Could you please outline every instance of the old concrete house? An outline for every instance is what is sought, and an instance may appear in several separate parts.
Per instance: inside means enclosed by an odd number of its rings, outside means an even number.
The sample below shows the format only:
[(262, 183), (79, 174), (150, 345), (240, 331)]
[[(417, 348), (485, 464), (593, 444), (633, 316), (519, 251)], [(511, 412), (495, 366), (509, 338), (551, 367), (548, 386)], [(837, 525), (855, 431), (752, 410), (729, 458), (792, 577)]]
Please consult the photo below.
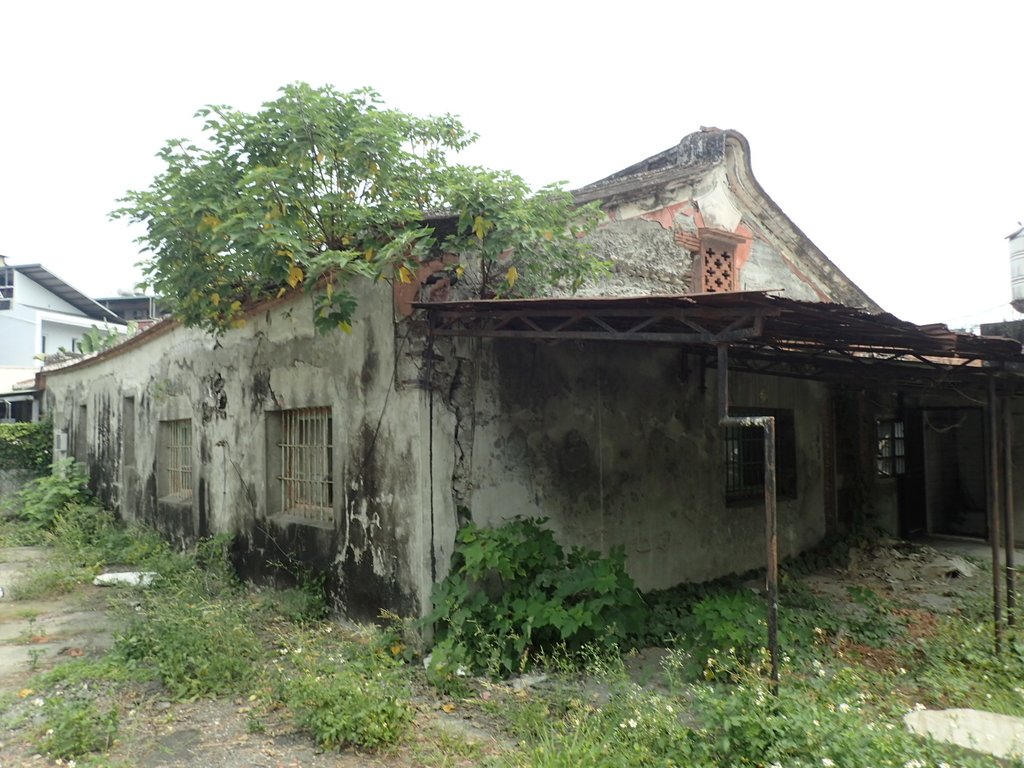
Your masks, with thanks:
[(751, 172), (748, 143), (736, 132), (710, 129), (685, 137), (679, 145), (576, 192), (579, 201), (600, 200), (608, 220), (592, 238), (596, 251), (613, 264), (611, 275), (576, 295), (513, 301), (461, 301), (436, 280), (413, 296), (384, 284), (364, 285), (354, 332), (315, 336), (309, 296), (293, 295), (250, 309), (247, 326), (216, 339), (167, 320), (98, 357), (45, 374), (47, 400), (61, 447), (89, 465), (94, 489), (126, 518), (147, 521), (178, 541), (225, 531), (237, 533), (239, 560), (256, 575), (286, 561), (325, 569), (341, 605), (356, 617), (374, 616), (381, 607), (416, 615), (428, 608), (432, 583), (446, 573), (457, 527), (469, 519), (488, 525), (516, 515), (544, 515), (563, 542), (598, 549), (625, 548), (629, 570), (644, 590), (741, 571), (764, 564), (764, 455), (760, 430), (719, 425), (724, 398), (731, 414), (775, 417), (779, 548), (783, 556), (811, 547), (829, 533), (865, 520), (906, 536), (926, 532), (989, 537), (994, 510), (1013, 523), (1016, 506), (1001, 492), (1012, 478), (1009, 398), (1020, 390), (1020, 344), (911, 325), (884, 313), (808, 240), (761, 188)]

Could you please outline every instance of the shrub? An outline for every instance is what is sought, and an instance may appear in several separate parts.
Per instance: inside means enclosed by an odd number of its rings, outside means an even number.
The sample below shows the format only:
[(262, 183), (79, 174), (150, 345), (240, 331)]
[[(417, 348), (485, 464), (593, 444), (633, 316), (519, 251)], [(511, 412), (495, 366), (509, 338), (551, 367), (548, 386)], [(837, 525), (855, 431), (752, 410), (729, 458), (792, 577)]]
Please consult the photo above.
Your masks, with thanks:
[(606, 648), (621, 646), (641, 628), (646, 609), (624, 567), (624, 553), (619, 549), (606, 558), (593, 551), (574, 549), (567, 555), (549, 530), (542, 527), (544, 520), (517, 518), (495, 529), (483, 529), (471, 524), (458, 532), (450, 575), (434, 588), (434, 610), (426, 619), (433, 624), (438, 641), (433, 652), (432, 669), (443, 677), (457, 671), (460, 666), (501, 676), (525, 668), (536, 654), (563, 647), (571, 652), (590, 644)]
[(16, 518), (39, 530), (48, 530), (52, 528), (55, 518), (67, 509), (70, 504), (88, 502), (88, 494), (86, 486), (87, 477), (83, 466), (69, 458), (53, 464), (53, 473), (37, 478), (24, 487), (16, 496), (14, 504), (14, 513)]
[(48, 420), (35, 423), (22, 423), (0, 424), (0, 470), (9, 469), (27, 469), (39, 474), (45, 473), (49, 467), (52, 459), (52, 423)]

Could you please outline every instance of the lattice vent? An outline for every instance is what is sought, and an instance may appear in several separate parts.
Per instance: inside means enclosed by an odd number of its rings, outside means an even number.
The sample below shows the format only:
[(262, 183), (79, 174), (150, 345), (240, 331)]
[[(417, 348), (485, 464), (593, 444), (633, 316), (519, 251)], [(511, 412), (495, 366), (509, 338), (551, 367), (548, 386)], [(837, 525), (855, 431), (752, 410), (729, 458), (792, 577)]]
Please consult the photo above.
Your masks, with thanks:
[(733, 290), (734, 282), (734, 276), (733, 255), (725, 251), (716, 252), (710, 248), (705, 251), (703, 257), (702, 286), (703, 292), (724, 292)]

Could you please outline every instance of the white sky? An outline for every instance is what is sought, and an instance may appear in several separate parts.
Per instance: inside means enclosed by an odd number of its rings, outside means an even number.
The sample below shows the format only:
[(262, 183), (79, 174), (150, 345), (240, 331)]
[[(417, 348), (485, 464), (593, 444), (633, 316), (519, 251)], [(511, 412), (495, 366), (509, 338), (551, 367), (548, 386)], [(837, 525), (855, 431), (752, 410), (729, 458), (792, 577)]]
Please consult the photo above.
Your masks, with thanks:
[(1023, 88), (1024, 4), (1013, 0), (961, 2), (648, 2), (644, 3), (560, 2), (305, 2), (35, 2), (0, 5), (0, 252), (16, 263), (40, 263), (91, 296), (110, 295), (137, 282), (138, 248), (126, 224), (105, 217), (125, 190), (145, 187), (160, 169), (154, 154), (167, 138), (200, 136), (195, 109), (212, 102), (254, 110), (283, 84), (299, 80), (347, 89), (368, 85), (380, 91), (389, 105), (419, 114), (453, 112), (482, 137), (464, 161), (514, 170), (536, 186), (559, 179), (579, 187), (666, 148), (702, 125), (737, 129), (751, 141), (753, 172), (769, 195), (832, 260), (882, 306), (907, 320), (966, 326), (1015, 316), (1010, 301), (1007, 236), (1024, 216)]

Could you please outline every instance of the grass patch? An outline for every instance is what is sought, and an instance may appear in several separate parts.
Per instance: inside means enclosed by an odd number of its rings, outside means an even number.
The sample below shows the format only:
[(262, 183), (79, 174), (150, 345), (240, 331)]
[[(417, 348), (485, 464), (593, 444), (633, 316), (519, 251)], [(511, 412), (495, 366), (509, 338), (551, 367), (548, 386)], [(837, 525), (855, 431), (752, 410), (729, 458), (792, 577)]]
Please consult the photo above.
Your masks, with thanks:
[[(380, 642), (359, 643), (343, 637), (328, 624), (318, 627), (290, 631), (279, 639), (273, 679), (273, 698), (287, 708), (296, 724), (310, 733), (321, 746), (328, 749), (351, 747), (366, 749), (390, 748), (399, 744), (409, 732), (413, 717), (409, 670)], [(378, 640), (381, 635), (373, 634), (371, 640)]]
[[(769, 688), (765, 663), (763, 598), (737, 579), (648, 596), (646, 633), (669, 648), (642, 687), (630, 679), (615, 640), (638, 635), (616, 620), (613, 635), (590, 643), (602, 616), (623, 617), (602, 607), (626, 588), (616, 562), (562, 555), (530, 527), (493, 548), (464, 545), (463, 583), (450, 585), (445, 610), (450, 652), (461, 648), (469, 657), (448, 656), (449, 674), (432, 677), (443, 695), (432, 705), (413, 625), (391, 615), (389, 629), (348, 633), (327, 621), (322, 577), (297, 578), (289, 591), (251, 590), (238, 583), (227, 556), (228, 539), (219, 536), (184, 554), (174, 552), (151, 532), (125, 527), (112, 514), (72, 499), (46, 518), (45, 536), (58, 549), (60, 564), (32, 574), (42, 596), (115, 563), (161, 573), (153, 587), (120, 592), (119, 630), (112, 653), (97, 659), (72, 659), (34, 678), (26, 696), (9, 698), (0, 726), (32, 734), (35, 748), (58, 760), (99, 761), (116, 738), (122, 712), (109, 702), (133, 699), (123, 694), (139, 682), (158, 680), (167, 699), (247, 695), (245, 729), (255, 735), (286, 718), (326, 749), (401, 750), (419, 765), (559, 768), (587, 766), (843, 766), (996, 766), (998, 761), (918, 739), (906, 732), (900, 718), (916, 705), (973, 707), (1024, 716), (1024, 635), (1008, 631), (1003, 656), (994, 657), (987, 617), (971, 602), (943, 617), (925, 612), (882, 588), (857, 585), (823, 598), (791, 575), (782, 579), (783, 685), (777, 698)], [(511, 600), (490, 598), (514, 577), (512, 563), (527, 563), (528, 584), (547, 583), (547, 591), (531, 597), (547, 623), (524, 630)], [(523, 651), (548, 679), (531, 690), (465, 676), (454, 666), (472, 659), (474, 667), (491, 672), (519, 671)], [(443, 716), (488, 724), (498, 737), (482, 743), (464, 735), (457, 723), (430, 723), (439, 705)], [(485, 625), (457, 611), (479, 605), (491, 629), (460, 644)], [(414, 729), (414, 694), (422, 705)]]
[(64, 561), (57, 561), (35, 566), (30, 572), (22, 575), (10, 586), (10, 597), (15, 600), (40, 600), (70, 593), (81, 583), (92, 578), (95, 572), (93, 569), (87, 568)]
[(116, 706), (102, 707), (91, 698), (83, 698), (67, 695), (50, 697), (44, 701), (42, 722), (38, 729), (37, 749), (51, 757), (63, 760), (71, 760), (88, 754), (109, 750), (117, 734), (119, 718)]

